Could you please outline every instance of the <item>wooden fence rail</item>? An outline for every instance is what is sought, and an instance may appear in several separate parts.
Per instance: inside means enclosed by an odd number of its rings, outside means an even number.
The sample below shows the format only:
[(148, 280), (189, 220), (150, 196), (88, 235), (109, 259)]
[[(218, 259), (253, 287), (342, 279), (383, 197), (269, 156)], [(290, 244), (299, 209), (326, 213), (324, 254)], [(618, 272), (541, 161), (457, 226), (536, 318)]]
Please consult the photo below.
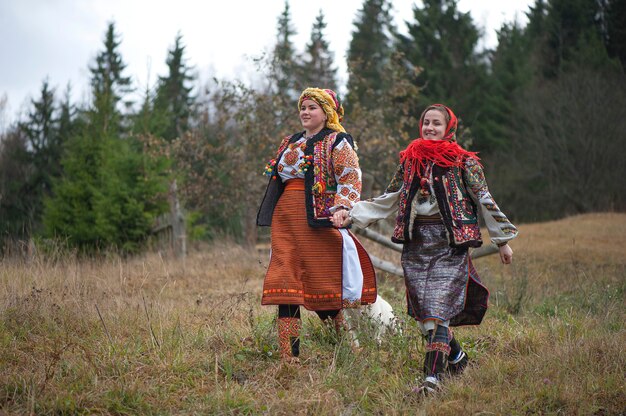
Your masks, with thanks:
[[(356, 234), (360, 235), (386, 247), (398, 252), (402, 252), (402, 244), (393, 243), (388, 237), (369, 229), (360, 229), (355, 227), (351, 230)], [(370, 257), (374, 266), (379, 269), (388, 273), (403, 277), (403, 269), (390, 262), (380, 259), (370, 253)], [(473, 259), (496, 253), (499, 251), (498, 247), (492, 244), (488, 244), (471, 251), (470, 256)]]

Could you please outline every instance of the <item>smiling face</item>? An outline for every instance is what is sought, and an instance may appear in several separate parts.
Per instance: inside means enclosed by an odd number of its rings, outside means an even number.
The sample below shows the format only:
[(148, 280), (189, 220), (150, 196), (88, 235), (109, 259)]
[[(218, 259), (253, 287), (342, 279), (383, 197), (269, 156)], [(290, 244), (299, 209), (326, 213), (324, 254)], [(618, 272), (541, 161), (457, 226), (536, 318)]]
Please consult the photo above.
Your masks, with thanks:
[(446, 131), (447, 123), (446, 119), (443, 113), (435, 109), (431, 109), (425, 113), (422, 122), (422, 131), (421, 129), (422, 138), (429, 140), (442, 140), (444, 137)]
[(299, 114), (302, 126), (305, 128), (307, 137), (322, 130), (325, 125), (327, 117), (320, 105), (316, 102), (310, 99), (306, 99), (302, 101)]

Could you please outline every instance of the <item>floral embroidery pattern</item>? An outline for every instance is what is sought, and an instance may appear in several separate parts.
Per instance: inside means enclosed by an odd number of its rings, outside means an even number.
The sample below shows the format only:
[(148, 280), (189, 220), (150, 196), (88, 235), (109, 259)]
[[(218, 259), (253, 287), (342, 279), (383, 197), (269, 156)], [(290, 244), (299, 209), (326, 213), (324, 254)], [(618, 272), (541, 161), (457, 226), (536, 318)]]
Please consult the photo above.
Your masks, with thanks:
[(347, 308), (359, 308), (361, 305), (361, 300), (359, 299), (351, 300), (347, 299), (343, 299), (342, 302), (342, 308), (346, 309)]
[(511, 224), (508, 225), (510, 226), (502, 227), (501, 229), (505, 235), (517, 235), (518, 231), (516, 227), (515, 227)]
[(313, 156), (311, 155), (304, 155), (300, 158), (300, 162), (298, 166), (298, 173), (302, 174), (303, 175), (309, 168), (312, 164), (313, 160)]
[(449, 169), (449, 170), (443, 179), (448, 203), (453, 221), (466, 224), (466, 223), (470, 223), (474, 224), (478, 221), (476, 209), (466, 193), (461, 176), (461, 172), (459, 172), (459, 168), (454, 167)]
[(339, 178), (339, 182), (345, 184), (351, 184), (355, 187), (359, 182), (359, 177), (358, 172), (357, 172), (353, 170), (347, 172)]
[(295, 142), (283, 147), (285, 150), (280, 159), (277, 166), (277, 171), (284, 179), (303, 178), (306, 171), (311, 164), (310, 161), (313, 156), (304, 156), (304, 150), (306, 147), (306, 140), (303, 136)]
[(286, 165), (295, 165), (297, 162), (299, 158), (298, 152), (293, 150), (290, 150), (286, 151), (283, 157), (283, 159)]
[(449, 354), (451, 349), (451, 348), (448, 343), (440, 342), (432, 342), (426, 344), (426, 352), (437, 351), (444, 352), (442, 353)]
[(335, 174), (338, 176), (342, 175), (345, 168), (353, 168), (358, 167), (358, 158), (355, 151), (349, 146), (342, 145), (337, 147), (333, 153), (333, 160), (335, 168)]
[(458, 244), (473, 240), (481, 240), (481, 235), (479, 227), (476, 207), (467, 194), (461, 172), (459, 168), (454, 167), (449, 169), (442, 178), (451, 217), (453, 224), (452, 228), (454, 241)]
[[(401, 190), (398, 203), (398, 214), (396, 218), (396, 227), (394, 228), (394, 232), (392, 236), (392, 240), (397, 241), (405, 241), (405, 225), (404, 220), (407, 213), (407, 206), (409, 203), (409, 195), (412, 181), (414, 176), (413, 172), (414, 166), (412, 163), (407, 163), (406, 166), (402, 166), (396, 173), (392, 182), (398, 178), (402, 186), (398, 188)], [(388, 193), (390, 188), (388, 186)]]
[(494, 215), (493, 218), (497, 221), (495, 222), (504, 223), (508, 223), (509, 221), (507, 217), (503, 215)]
[(301, 319), (297, 318), (279, 318), (277, 321), (278, 325), (279, 343), (279, 351), (281, 358), (294, 357), (292, 346), (292, 338), (298, 338), (301, 330)]
[(476, 195), (478, 199), (482, 199), (488, 192), (488, 189), (485, 177), (484, 172), (480, 164), (473, 158), (469, 158), (466, 162), (466, 168), (464, 174), (464, 178), (467, 186)]
[(338, 178), (337, 181), (337, 194), (334, 203), (335, 206), (341, 206), (350, 209), (359, 201), (362, 187), (361, 171), (358, 166), (358, 157), (353, 148), (349, 145), (347, 141), (342, 141), (334, 150), (332, 156), (335, 174)]
[(274, 180), (278, 177), (274, 174), (274, 169), (276, 168), (277, 160), (283, 151), (288, 145), (291, 138), (290, 136), (286, 136), (282, 141), (276, 153), (275, 158), (269, 160), (265, 167), (264, 171), (264, 175), (269, 176)]
[(385, 193), (392, 193), (396, 192), (400, 190), (403, 184), (403, 168), (402, 164), (400, 164), (397, 169), (393, 177), (387, 187), (385, 191)]
[(317, 218), (329, 218), (331, 215), (330, 208), (334, 206), (335, 194), (337, 190), (337, 185), (332, 168), (332, 162), (330, 155), (332, 151), (332, 147), (338, 133), (334, 132), (314, 144), (313, 155), (313, 168), (314, 181), (312, 187), (314, 216)]
[(469, 158), (466, 162), (466, 168), (464, 171), (464, 179), (469, 190), (475, 195), (479, 202), (484, 208), (482, 212), (487, 222), (490, 222), (489, 217), (497, 224), (503, 234), (508, 236), (517, 234), (517, 228), (510, 223), (507, 217), (503, 214), (491, 195), (488, 188), (483, 169), (476, 160)]

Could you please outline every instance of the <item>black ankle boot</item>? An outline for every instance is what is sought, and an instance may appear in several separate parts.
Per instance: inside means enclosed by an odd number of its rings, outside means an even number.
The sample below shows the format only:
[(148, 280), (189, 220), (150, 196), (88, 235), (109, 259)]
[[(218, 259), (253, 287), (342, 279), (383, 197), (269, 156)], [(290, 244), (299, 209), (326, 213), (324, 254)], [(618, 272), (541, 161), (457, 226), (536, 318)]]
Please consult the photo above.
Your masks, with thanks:
[(468, 358), (466, 353), (462, 349), (461, 345), (453, 336), (450, 341), (450, 354), (448, 358), (448, 366), (447, 371), (452, 375), (456, 375), (461, 374), (464, 370), (468, 363)]

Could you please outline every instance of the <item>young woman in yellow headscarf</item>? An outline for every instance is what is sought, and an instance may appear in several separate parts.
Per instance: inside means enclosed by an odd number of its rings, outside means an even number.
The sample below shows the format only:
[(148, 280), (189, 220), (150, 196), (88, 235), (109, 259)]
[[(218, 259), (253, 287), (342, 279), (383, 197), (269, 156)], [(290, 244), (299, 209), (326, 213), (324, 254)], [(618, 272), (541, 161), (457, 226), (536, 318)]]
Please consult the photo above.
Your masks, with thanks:
[(271, 177), (257, 217), (257, 225), (271, 227), (271, 257), (263, 287), (262, 305), (278, 305), (279, 354), (284, 361), (297, 361), (299, 354), (299, 337), (301, 328), (300, 305), (317, 313), (322, 320), (332, 319), (337, 329), (345, 325), (341, 309), (372, 303), (376, 300), (376, 283), (374, 270), (369, 257), (355, 236), (346, 229), (339, 230), (332, 227), (331, 218), (336, 211), (351, 209), (360, 198), (361, 186), (361, 173), (353, 139), (341, 125), (344, 112), (335, 92), (327, 89), (307, 88), (302, 93), (298, 103), (299, 117), (304, 130), (283, 139), (274, 158), (267, 165), (266, 174)]

